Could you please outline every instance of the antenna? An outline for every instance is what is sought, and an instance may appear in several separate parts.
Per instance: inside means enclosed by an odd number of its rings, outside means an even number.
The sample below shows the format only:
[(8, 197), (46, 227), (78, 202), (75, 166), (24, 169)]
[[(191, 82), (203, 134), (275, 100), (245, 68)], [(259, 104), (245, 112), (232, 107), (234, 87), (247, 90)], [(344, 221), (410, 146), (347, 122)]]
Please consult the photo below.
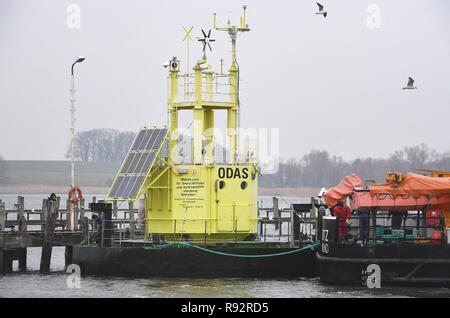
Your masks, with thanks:
[(190, 35), (190, 33), (194, 27), (195, 26), (191, 26), (191, 29), (190, 27), (189, 32), (183, 25), (183, 28), (186, 34), (183, 40), (183, 43), (187, 38), (187, 63), (186, 61), (187, 67), (185, 75), (185, 97), (186, 95), (186, 87), (187, 89), (187, 96), (191, 95), (190, 94), (190, 87), (189, 71), (190, 71), (189, 66), (189, 42), (194, 40), (192, 38)]
[(190, 33), (194, 27), (195, 26), (191, 26), (191, 29), (190, 27), (189, 32), (183, 25), (183, 28), (186, 34), (183, 40), (183, 43), (187, 38), (187, 70), (186, 72), (188, 75), (189, 71), (189, 42), (194, 40), (191, 38)]
[[(232, 62), (230, 70), (235, 70), (237, 73), (237, 84), (236, 94), (237, 114), (237, 118), (239, 128), (240, 126), (240, 118), (241, 116), (240, 111), (239, 88), (239, 65), (236, 58), (236, 40), (238, 32), (246, 32), (251, 31), (247, 23), (246, 25), (246, 13), (247, 5), (243, 5), (243, 17), (240, 18), (240, 27), (232, 26), (230, 20), (228, 20), (227, 27), (216, 27), (216, 13), (213, 13), (214, 18), (213, 23), (213, 28), (219, 31), (223, 31), (227, 32), (230, 36), (232, 41)], [(239, 143), (239, 136), (237, 138), (237, 143)], [(239, 129), (237, 133), (239, 134)], [(236, 146), (239, 148), (239, 145)]]

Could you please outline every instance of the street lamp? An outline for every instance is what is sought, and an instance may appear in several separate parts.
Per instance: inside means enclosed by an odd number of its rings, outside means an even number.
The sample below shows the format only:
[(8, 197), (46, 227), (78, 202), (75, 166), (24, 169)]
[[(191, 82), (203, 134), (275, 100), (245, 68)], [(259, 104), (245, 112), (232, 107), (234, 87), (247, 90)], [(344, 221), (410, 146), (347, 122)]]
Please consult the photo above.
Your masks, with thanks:
[(75, 108), (74, 104), (75, 102), (74, 95), (75, 91), (74, 74), (74, 67), (76, 63), (80, 63), (84, 61), (85, 57), (79, 56), (76, 61), (72, 64), (71, 69), (71, 90), (70, 90), (72, 98), (71, 99), (71, 153), (71, 187), (75, 187), (74, 174), (74, 155), (75, 135)]

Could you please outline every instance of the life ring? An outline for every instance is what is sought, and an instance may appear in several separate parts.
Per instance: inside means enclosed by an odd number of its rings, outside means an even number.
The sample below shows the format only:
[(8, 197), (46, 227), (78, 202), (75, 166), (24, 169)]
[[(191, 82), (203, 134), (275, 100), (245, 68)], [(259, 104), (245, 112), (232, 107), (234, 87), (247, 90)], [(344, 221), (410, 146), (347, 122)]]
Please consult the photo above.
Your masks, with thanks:
[[(69, 200), (73, 203), (75, 203), (79, 201), (82, 197), (82, 193), (80, 188), (76, 186), (73, 186), (69, 192)], [(75, 191), (76, 191), (78, 195), (79, 196), (75, 196), (77, 197), (72, 198), (74, 190)]]

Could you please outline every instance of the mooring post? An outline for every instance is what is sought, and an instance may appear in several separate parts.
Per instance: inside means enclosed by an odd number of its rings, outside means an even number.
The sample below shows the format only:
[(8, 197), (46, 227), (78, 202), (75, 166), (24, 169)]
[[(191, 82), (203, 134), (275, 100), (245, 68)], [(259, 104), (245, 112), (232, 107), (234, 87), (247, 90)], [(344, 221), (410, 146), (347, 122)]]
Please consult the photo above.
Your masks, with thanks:
[(24, 197), (22, 196), (18, 196), (17, 203), (18, 212), (17, 215), (17, 220), (19, 221), (24, 215)]
[(4, 238), (3, 233), (4, 235), (5, 221), (5, 206), (2, 200), (0, 200), (0, 274), (4, 274), (5, 272), (5, 266), (4, 249)]
[(129, 216), (130, 234), (132, 239), (136, 238), (135, 237), (135, 225), (134, 208), (133, 201), (129, 201), (128, 203), (129, 207), (128, 208), (129, 212)]
[(66, 221), (65, 230), (72, 231), (73, 231), (73, 211), (74, 207), (70, 199), (67, 199), (66, 202)]
[(40, 220), (42, 224), (41, 225), (41, 231), (43, 231), (45, 230), (45, 226), (47, 210), (47, 199), (43, 199), (42, 202), (42, 207), (40, 216)]
[(24, 209), (24, 197), (22, 196), (18, 196), (17, 205), (18, 209), (17, 218), (19, 226), (19, 231), (23, 231), (26, 230), (26, 221)]
[(82, 222), (84, 220), (85, 212), (85, 198), (81, 198), (80, 201), (80, 209), (79, 218)]
[(326, 216), (326, 211), (325, 207), (321, 205), (318, 210), (317, 222), (316, 233), (316, 241), (318, 241), (322, 239), (322, 233), (323, 217)]
[(50, 267), (52, 248), (52, 243), (54, 235), (55, 224), (58, 212), (57, 203), (56, 201), (47, 200), (47, 210), (45, 231), (44, 235), (44, 239), (42, 249), (40, 267), (40, 273), (50, 273)]
[[(18, 198), (19, 210), (20, 217), (19, 218), (19, 232), (26, 232), (27, 230), (27, 219), (25, 218), (24, 211), (24, 197), (19, 196)], [(20, 271), (26, 271), (27, 263), (27, 248), (25, 247), (23, 248), (17, 248), (18, 258), (18, 267)]]
[(279, 220), (280, 216), (278, 203), (278, 199), (277, 197), (273, 197), (273, 219), (277, 221), (275, 224), (275, 230), (277, 230), (279, 226)]

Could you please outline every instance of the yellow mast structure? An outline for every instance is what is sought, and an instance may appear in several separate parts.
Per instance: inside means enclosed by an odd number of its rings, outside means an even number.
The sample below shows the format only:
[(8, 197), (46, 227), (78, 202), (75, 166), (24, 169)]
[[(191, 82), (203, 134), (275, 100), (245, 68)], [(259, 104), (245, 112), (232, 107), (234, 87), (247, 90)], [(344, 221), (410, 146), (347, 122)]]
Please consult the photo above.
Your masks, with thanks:
[[(257, 232), (257, 164), (254, 149), (249, 149), (245, 160), (239, 160), (237, 141), (239, 100), (238, 74), (239, 70), (236, 60), (236, 34), (250, 30), (245, 23), (245, 7), (240, 27), (229, 25), (223, 28), (216, 27), (214, 14), (214, 30), (228, 32), (232, 40), (232, 57), (230, 69), (224, 75), (222, 67), (219, 74), (215, 72), (207, 64), (206, 54), (193, 66), (193, 74), (180, 74), (180, 62), (174, 57), (169, 63), (169, 80), (168, 115), (167, 158), (161, 158), (159, 166), (155, 164), (147, 177), (144, 188), (146, 201), (146, 237), (153, 235), (164, 235), (169, 240), (192, 239), (243, 239)], [(179, 157), (180, 134), (179, 129), (179, 111), (191, 111), (193, 115), (192, 153), (190, 162), (186, 165)], [(227, 134), (229, 142), (229, 156), (220, 164), (216, 163), (215, 142), (215, 119), (214, 115), (216, 111), (227, 111)], [(191, 76), (194, 80), (194, 94), (187, 93), (179, 94), (179, 77), (184, 77), (189, 83)], [(202, 31), (205, 37), (204, 48), (210, 43), (209, 35)], [(187, 38), (190, 31), (185, 29)], [(183, 84), (184, 89), (190, 86)]]
[[(239, 66), (236, 60), (236, 37), (239, 32), (246, 32), (250, 30), (245, 23), (245, 7), (240, 26), (216, 27), (214, 13), (214, 30), (225, 31), (231, 36), (232, 44), (231, 68), (224, 74), (222, 58), (220, 73), (214, 72), (207, 62), (205, 48), (214, 40), (202, 30), (203, 36), (203, 58), (197, 62), (193, 68), (193, 73), (180, 74), (180, 61), (175, 57), (163, 65), (168, 68), (167, 128), (142, 128), (135, 137), (128, 153), (107, 195), (106, 201), (134, 201), (145, 194), (145, 227), (146, 239), (156, 235), (163, 235), (169, 240), (194, 239), (209, 240), (246, 239), (257, 232), (257, 167), (255, 142), (250, 143), (245, 156), (240, 157), (238, 152), (239, 104)], [(192, 152), (189, 162), (185, 162), (184, 156), (179, 158), (181, 137), (179, 123), (179, 115), (180, 111), (191, 111), (193, 119)], [(216, 157), (216, 144), (215, 115), (217, 111), (227, 111), (227, 135), (229, 143), (229, 155), (219, 163)], [(189, 44), (191, 27), (189, 31), (184, 27), (186, 34), (185, 39)], [(181, 85), (185, 94), (180, 94), (180, 77), (185, 80)], [(193, 78), (194, 93), (190, 92), (190, 82)]]

